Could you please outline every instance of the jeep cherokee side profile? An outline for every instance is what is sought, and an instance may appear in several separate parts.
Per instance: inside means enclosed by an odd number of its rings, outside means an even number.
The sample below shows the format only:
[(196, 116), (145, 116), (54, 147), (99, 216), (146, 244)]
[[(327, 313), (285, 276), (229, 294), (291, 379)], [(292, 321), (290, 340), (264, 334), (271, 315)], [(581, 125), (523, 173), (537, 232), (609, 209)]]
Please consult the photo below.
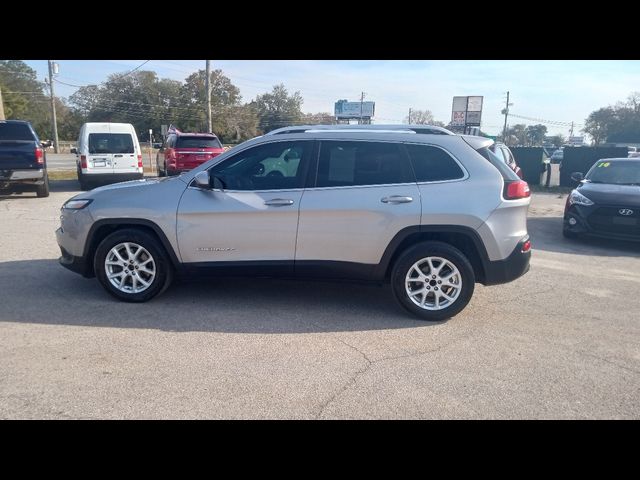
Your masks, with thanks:
[(443, 320), (459, 313), (471, 299), (476, 282), (488, 285), (510, 282), (528, 271), (531, 247), (525, 222), (531, 195), (527, 184), (490, 150), (492, 139), (457, 135), (438, 127), (402, 125), (340, 126), (298, 126), (279, 129), (243, 143), (181, 176), (128, 182), (103, 187), (77, 195), (62, 206), (61, 227), (56, 231), (62, 265), (87, 277), (96, 276), (105, 289), (118, 300), (144, 302), (166, 290), (175, 275), (204, 272), (222, 275), (274, 276), (353, 279), (390, 284), (399, 305), (424, 320)]

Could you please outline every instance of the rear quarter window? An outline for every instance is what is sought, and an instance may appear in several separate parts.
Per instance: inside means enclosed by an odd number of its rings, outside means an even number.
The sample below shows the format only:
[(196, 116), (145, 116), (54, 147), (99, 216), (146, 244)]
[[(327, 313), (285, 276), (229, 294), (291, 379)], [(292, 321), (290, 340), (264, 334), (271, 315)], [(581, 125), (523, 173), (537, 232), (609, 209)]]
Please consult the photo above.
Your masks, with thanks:
[(482, 148), (475, 150), (492, 164), (500, 173), (505, 181), (516, 181), (521, 179), (517, 175), (503, 160), (499, 158), (487, 147), (482, 147)]
[(455, 180), (464, 178), (465, 174), (458, 164), (447, 152), (440, 148), (427, 145), (407, 144), (406, 146), (418, 182), (425, 182)]

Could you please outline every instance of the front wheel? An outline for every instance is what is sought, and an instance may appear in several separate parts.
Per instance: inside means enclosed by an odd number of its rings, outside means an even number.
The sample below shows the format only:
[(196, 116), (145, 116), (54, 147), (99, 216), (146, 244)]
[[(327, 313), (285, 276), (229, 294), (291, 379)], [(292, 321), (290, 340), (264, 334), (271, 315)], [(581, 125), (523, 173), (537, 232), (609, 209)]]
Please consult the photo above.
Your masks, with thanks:
[(421, 319), (429, 321), (440, 321), (454, 316), (464, 309), (471, 299), (475, 285), (475, 274), (469, 261), (461, 251), (451, 245), (441, 242), (431, 241), (414, 245), (404, 252), (397, 260), (392, 271), (391, 282), (395, 297), (402, 307)]
[(97, 248), (94, 259), (94, 270), (98, 279), (104, 288), (112, 295), (121, 300), (129, 302), (143, 302), (147, 301), (163, 292), (171, 283), (173, 276), (173, 269), (165, 250), (157, 239), (149, 233), (138, 229), (123, 229), (115, 232), (106, 237)]

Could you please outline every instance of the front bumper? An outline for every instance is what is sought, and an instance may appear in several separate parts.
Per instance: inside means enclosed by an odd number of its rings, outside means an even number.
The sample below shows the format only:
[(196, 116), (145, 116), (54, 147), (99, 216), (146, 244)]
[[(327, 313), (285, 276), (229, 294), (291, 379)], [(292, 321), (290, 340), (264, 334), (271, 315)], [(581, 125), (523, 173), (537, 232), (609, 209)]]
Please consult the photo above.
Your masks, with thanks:
[[(615, 210), (621, 208), (617, 206), (613, 207), (598, 205), (586, 206), (573, 204), (564, 213), (563, 227), (566, 232), (576, 235), (583, 235), (601, 238), (607, 238), (621, 240), (636, 241), (640, 241), (640, 219), (636, 219), (636, 226), (613, 223), (615, 216), (611, 216), (611, 224), (609, 225), (601, 221), (596, 221), (597, 215), (599, 209), (611, 209)], [(631, 217), (627, 222), (635, 219)], [(572, 220), (576, 221), (572, 226)]]
[(528, 240), (529, 242), (529, 235), (520, 240), (511, 254), (506, 259), (497, 261), (489, 261), (484, 265), (485, 275), (483, 285), (496, 285), (510, 282), (518, 278), (527, 273), (530, 267), (531, 249), (526, 252), (522, 252), (523, 247)]
[(66, 268), (87, 278), (93, 277), (93, 270), (90, 265), (89, 266), (83, 257), (73, 256), (62, 247), (60, 245), (61, 255), (58, 260), (61, 265)]

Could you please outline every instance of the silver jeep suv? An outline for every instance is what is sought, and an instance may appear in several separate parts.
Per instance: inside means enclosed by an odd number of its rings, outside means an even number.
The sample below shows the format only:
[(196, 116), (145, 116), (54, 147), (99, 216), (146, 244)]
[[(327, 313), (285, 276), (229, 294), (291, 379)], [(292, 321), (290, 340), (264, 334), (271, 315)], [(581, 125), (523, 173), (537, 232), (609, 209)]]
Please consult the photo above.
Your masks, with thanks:
[(279, 129), (246, 142), (179, 177), (124, 182), (81, 193), (64, 204), (57, 239), (61, 249), (60, 264), (87, 277), (96, 276), (107, 291), (121, 301), (144, 302), (166, 290), (175, 275), (200, 273), (254, 277), (269, 276), (362, 280), (390, 284), (400, 305), (424, 320), (441, 320), (459, 313), (470, 300), (476, 281), (486, 285), (508, 282), (522, 276), (529, 268), (531, 246), (525, 221), (530, 200), (528, 185), (491, 152), (492, 139), (456, 135), (440, 127), (401, 125), (348, 126), (298, 126)]

